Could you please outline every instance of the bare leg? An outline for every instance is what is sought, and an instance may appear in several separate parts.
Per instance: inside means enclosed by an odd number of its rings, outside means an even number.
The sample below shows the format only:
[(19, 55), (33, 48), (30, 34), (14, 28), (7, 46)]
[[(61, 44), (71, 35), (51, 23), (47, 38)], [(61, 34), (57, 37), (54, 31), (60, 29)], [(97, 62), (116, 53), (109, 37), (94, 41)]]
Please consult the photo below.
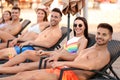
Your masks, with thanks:
[(1, 31), (0, 29), (0, 39), (1, 39), (5, 42), (6, 42), (11, 39), (12, 39), (16, 38), (12, 35), (4, 31)]
[(30, 63), (24, 63), (18, 66), (8, 67), (1, 67), (0, 69), (0, 73), (7, 73), (11, 74), (20, 72), (29, 70), (33, 70), (38, 69), (39, 63), (40, 62), (32, 62)]
[(46, 70), (44, 69), (40, 70), (36, 70), (32, 71), (21, 72), (13, 76), (8, 77), (4, 78), (0, 78), (0, 80), (58, 80), (58, 76), (55, 74), (46, 72)]
[(15, 51), (14, 47), (12, 47), (10, 48), (1, 49), (0, 52), (0, 59), (8, 59), (8, 55), (11, 54), (16, 55), (16, 51)]
[(4, 64), (0, 66), (3, 67), (8, 67), (13, 66), (17, 64), (19, 64), (23, 62), (27, 59), (34, 61), (39, 61), (40, 58), (41, 57), (36, 55), (36, 51), (32, 50), (28, 50), (18, 55), (11, 59), (7, 62)]

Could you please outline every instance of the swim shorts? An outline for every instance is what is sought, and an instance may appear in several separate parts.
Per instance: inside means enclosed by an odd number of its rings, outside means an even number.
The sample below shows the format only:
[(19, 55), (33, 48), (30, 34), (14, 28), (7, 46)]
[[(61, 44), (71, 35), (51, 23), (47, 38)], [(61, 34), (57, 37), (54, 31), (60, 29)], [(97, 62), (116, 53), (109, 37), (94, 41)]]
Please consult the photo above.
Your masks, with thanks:
[[(62, 78), (62, 80), (79, 80), (75, 73), (73, 71), (69, 70), (70, 71), (64, 71)], [(59, 78), (61, 68), (53, 68), (55, 69), (52, 68), (50, 69), (46, 69), (47, 72), (56, 74)]]
[(17, 54), (21, 54), (20, 53), (25, 51), (28, 50), (36, 50), (32, 47), (34, 46), (29, 46), (20, 48), (19, 46), (16, 46), (14, 47), (17, 53)]

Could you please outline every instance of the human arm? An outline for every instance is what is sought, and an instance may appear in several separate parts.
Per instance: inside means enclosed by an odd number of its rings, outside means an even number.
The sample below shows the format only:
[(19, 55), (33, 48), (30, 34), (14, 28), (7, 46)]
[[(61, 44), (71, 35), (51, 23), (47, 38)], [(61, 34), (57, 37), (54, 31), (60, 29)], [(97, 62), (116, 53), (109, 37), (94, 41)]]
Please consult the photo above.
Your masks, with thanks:
[(87, 47), (88, 40), (85, 38), (83, 38), (78, 41), (79, 45), (77, 53), (79, 53), (79, 52)]
[(71, 61), (75, 59), (76, 55), (71, 54), (66, 51), (64, 49), (58, 52), (58, 51), (51, 52), (50, 57), (49, 57), (44, 60), (48, 60), (48, 62), (53, 61), (62, 60), (66, 60)]
[(18, 38), (17, 38), (13, 39), (13, 40), (8, 42), (9, 45), (7, 46), (12, 47), (17, 44), (18, 40)]
[(69, 53), (67, 50), (63, 49), (57, 53), (59, 53), (60, 54), (56, 57), (59, 57), (59, 59), (67, 60), (71, 60), (71, 61), (75, 59), (78, 55), (78, 53), (82, 50), (86, 48), (88, 40), (86, 38), (82, 38), (82, 39), (79, 40), (81, 41), (78, 41), (79, 46), (78, 49), (77, 53), (73, 54)]
[(64, 49), (62, 49), (62, 50), (57, 53), (59, 54), (57, 54), (59, 59), (65, 60), (72, 61), (77, 57), (77, 54), (72, 54), (67, 51)]
[(45, 55), (50, 56), (54, 54), (54, 51), (48, 51), (38, 50), (36, 53), (36, 55), (40, 56), (44, 56)]
[(39, 27), (41, 31), (43, 31), (49, 27), (50, 27), (50, 22), (41, 22), (43, 23), (39, 23)]
[[(90, 70), (95, 69), (93, 70), (98, 70), (102, 68), (107, 64), (108, 64), (108, 63), (110, 60), (110, 55), (108, 54), (105, 56), (104, 54), (106, 53), (102, 53), (102, 55), (99, 55), (93, 52), (94, 53), (88, 53), (88, 51), (81, 51), (81, 54), (80, 52), (79, 57), (78, 55), (74, 61), (70, 61), (58, 62), (54, 62), (52, 66), (54, 67), (65, 66), (79, 68)], [(81, 55), (82, 54), (84, 55)]]
[(25, 32), (20, 34), (21, 35), (17, 35), (19, 36), (17, 37), (11, 41), (9, 42), (9, 46), (12, 47), (18, 43), (18, 41), (25, 41), (21, 39), (23, 38), (22, 37), (28, 32), (26, 30)]

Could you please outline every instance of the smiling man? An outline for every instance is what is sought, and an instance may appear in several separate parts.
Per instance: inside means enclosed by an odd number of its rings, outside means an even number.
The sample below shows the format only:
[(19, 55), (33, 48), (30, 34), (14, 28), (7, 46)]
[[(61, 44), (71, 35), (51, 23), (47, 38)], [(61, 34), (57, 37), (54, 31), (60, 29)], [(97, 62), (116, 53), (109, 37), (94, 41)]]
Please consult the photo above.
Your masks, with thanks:
[(12, 21), (11, 20), (10, 24), (6, 25), (4, 28), (3, 27), (1, 31), (0, 29), (0, 39), (4, 42), (0, 44), (0, 49), (3, 48), (7, 47), (6, 46), (6, 42), (11, 39), (14, 39), (16, 34), (22, 29), (19, 19), (21, 18), (19, 18), (20, 14), (20, 8), (18, 7), (13, 7), (11, 11)]

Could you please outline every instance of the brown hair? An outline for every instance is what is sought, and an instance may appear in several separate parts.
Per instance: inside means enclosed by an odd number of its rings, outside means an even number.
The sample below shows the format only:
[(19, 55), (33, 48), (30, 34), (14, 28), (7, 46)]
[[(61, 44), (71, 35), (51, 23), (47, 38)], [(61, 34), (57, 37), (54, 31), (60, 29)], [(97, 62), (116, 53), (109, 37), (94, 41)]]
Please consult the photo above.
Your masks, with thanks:
[(98, 29), (99, 28), (103, 28), (108, 29), (112, 36), (113, 32), (113, 29), (111, 25), (107, 23), (100, 23), (97, 28)]
[[(7, 10), (3, 12), (8, 12), (11, 17), (11, 12), (8, 10)], [(5, 21), (3, 17), (3, 13), (2, 16), (2, 20), (3, 18), (2, 23), (5, 23)], [(9, 19), (12, 20), (12, 17)]]
[(40, 10), (44, 12), (45, 16), (43, 20), (44, 21), (48, 21), (47, 16), (48, 18), (47, 12), (43, 9), (39, 8), (35, 11), (38, 12)]
[(59, 8), (55, 8), (51, 11), (54, 12), (56, 12), (60, 14), (61, 18), (62, 17), (62, 13)]
[[(74, 21), (75, 22), (77, 20), (81, 20), (84, 24), (85, 26), (84, 35), (88, 40), (88, 25), (87, 20), (83, 17), (76, 17)], [(76, 36), (76, 32), (74, 30), (74, 36)]]
[(19, 7), (15, 6), (11, 9), (14, 10), (12, 9), (17, 10), (19, 10), (20, 13), (21, 9)]

